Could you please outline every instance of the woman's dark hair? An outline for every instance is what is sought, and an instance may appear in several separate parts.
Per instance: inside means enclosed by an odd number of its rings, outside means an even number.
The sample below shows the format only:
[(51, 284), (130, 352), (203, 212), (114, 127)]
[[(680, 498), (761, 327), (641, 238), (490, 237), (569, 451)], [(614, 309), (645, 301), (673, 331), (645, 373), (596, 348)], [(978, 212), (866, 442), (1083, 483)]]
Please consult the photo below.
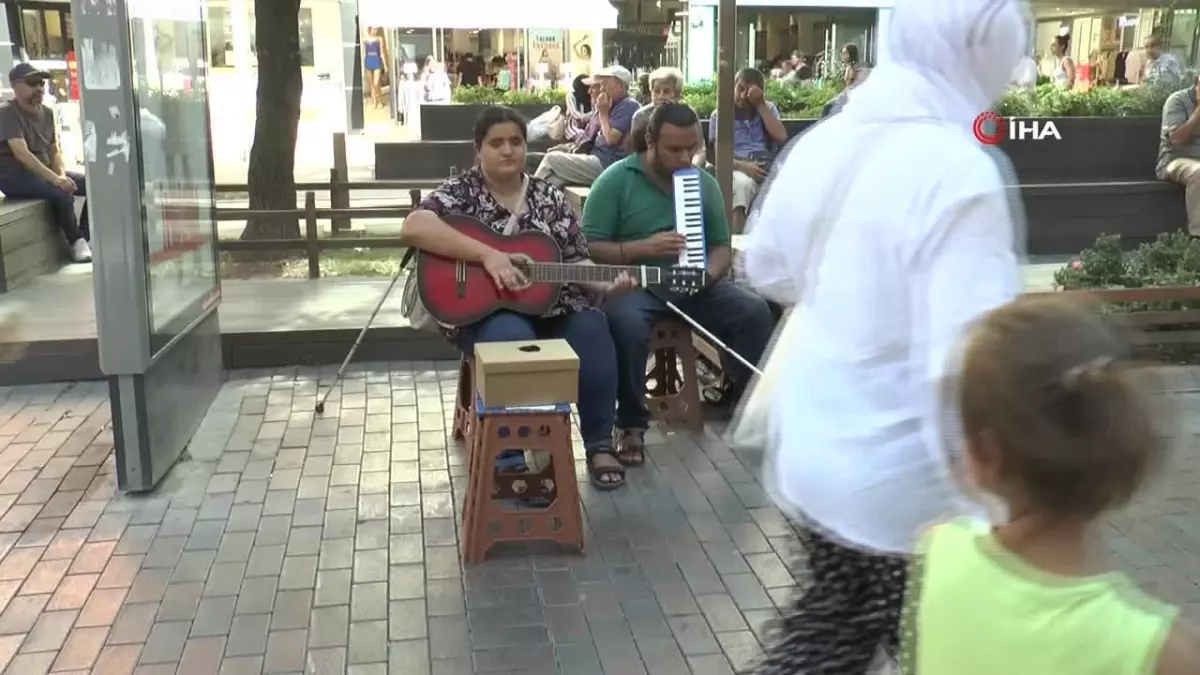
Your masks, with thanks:
[(797, 78), (801, 80), (809, 80), (813, 78), (813, 72), (811, 67), (807, 64), (803, 64), (798, 68), (796, 70)]
[(737, 72), (735, 81), (741, 81), (746, 84), (756, 86), (760, 88), (765, 88), (765, 76), (760, 70), (753, 68), (743, 68)]
[(491, 128), (499, 124), (511, 122), (517, 126), (523, 139), (527, 141), (527, 121), (520, 113), (511, 108), (503, 106), (488, 106), (476, 119), (473, 130), (474, 138), (474, 146), (476, 150), (480, 149)]
[(1127, 503), (1166, 455), (1166, 445), (1155, 427), (1163, 412), (1152, 409), (1132, 364), (1129, 343), (1091, 309), (1057, 298), (1020, 298), (987, 314), (970, 332), (961, 372), (954, 383), (961, 412), (962, 430), (973, 451), (999, 468), (1002, 486), (1047, 516), (1091, 518)]
[(844, 47), (850, 63), (854, 64), (859, 62), (859, 49), (857, 45), (852, 43), (847, 43)]
[(589, 90), (589, 86), (586, 83), (587, 77), (583, 75), (579, 75), (574, 78), (572, 87), (576, 111), (577, 110), (582, 113), (590, 113), (592, 110), (592, 103)]
[(1066, 53), (1069, 47), (1069, 36), (1063, 35), (1059, 35), (1054, 37), (1054, 42)]

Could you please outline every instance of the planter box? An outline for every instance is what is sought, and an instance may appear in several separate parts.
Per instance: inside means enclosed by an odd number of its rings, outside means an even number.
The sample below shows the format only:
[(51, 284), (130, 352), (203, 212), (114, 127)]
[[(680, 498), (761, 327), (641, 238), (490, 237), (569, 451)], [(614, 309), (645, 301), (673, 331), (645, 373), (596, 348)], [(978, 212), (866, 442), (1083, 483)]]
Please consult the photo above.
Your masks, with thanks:
[(1120, 234), (1123, 245), (1129, 249), (1154, 240), (1159, 234), (1176, 231), (1187, 225), (1183, 189), (1179, 186), (1157, 181), (1114, 183), (1026, 185), (1010, 189), (1020, 189), (1027, 223), (1026, 246), (1030, 255), (1074, 255), (1093, 244), (1101, 234)]
[(1155, 180), (1154, 172), (1161, 133), (1161, 119), (1157, 117), (1103, 118), (1090, 117), (1052, 118), (1062, 140), (1004, 140), (999, 147), (1009, 156), (1021, 185), (1052, 183)]
[[(421, 137), (422, 141), (460, 141), (473, 139), (473, 130), (476, 119), (489, 106), (473, 104), (447, 104), (445, 105), (422, 105), (420, 117)], [(554, 106), (546, 104), (512, 106), (529, 121), (545, 112)]]
[[(375, 144), (375, 180), (417, 180), (424, 181), (445, 179), (455, 172), (461, 173), (472, 167), (475, 162), (474, 140), (424, 141), (416, 142), (384, 142)], [(531, 153), (547, 150), (550, 142), (531, 142), (528, 149)]]

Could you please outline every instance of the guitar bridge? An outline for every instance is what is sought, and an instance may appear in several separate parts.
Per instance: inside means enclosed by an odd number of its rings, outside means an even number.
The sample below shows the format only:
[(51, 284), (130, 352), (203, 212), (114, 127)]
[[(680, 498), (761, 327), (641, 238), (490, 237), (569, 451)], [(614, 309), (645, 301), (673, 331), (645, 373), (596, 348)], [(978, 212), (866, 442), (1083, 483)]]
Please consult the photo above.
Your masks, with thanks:
[(456, 290), (458, 298), (463, 299), (466, 297), (467, 282), (467, 268), (465, 262), (461, 261), (457, 261), (455, 266), (456, 278)]

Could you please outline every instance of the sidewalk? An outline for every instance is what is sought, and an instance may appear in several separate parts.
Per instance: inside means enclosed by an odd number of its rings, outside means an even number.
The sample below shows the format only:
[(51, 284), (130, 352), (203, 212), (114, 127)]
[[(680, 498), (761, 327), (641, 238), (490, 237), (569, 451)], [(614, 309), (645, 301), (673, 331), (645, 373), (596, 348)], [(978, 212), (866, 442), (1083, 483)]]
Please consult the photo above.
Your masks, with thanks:
[[(586, 555), (509, 551), (467, 570), (459, 564), (459, 511), (465, 479), (464, 450), (447, 439), (456, 364), (395, 362), (363, 365), (320, 419), (313, 416), (317, 376), (328, 381), (332, 368), (232, 373), (183, 460), (153, 496), (116, 496), (105, 385), (92, 382), (0, 390), (0, 671), (22, 675), (64, 671), (116, 674), (221, 673), (406, 674), (726, 675), (751, 663), (778, 608), (786, 607), (804, 573), (790, 564), (796, 552), (786, 522), (756, 481), (756, 461), (726, 449), (712, 429), (703, 436), (651, 433), (647, 467), (630, 472), (630, 486), (609, 495), (581, 484), (586, 520)], [(1172, 368), (1165, 387), (1186, 412), (1180, 456), (1162, 484), (1108, 524), (1108, 546), (1120, 565), (1157, 594), (1193, 609), (1200, 607), (1198, 476), (1200, 472), (1200, 368)]]

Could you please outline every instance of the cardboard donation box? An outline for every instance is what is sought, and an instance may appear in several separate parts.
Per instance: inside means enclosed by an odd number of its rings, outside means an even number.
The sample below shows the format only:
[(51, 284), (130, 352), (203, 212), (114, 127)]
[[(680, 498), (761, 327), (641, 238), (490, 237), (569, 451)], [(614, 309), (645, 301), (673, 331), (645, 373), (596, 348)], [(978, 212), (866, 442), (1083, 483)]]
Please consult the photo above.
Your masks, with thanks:
[(563, 403), (575, 403), (577, 398), (579, 358), (564, 339), (514, 342), (480, 343), (475, 345), (474, 362), (477, 389), (485, 407), (511, 407), (545, 405)]

